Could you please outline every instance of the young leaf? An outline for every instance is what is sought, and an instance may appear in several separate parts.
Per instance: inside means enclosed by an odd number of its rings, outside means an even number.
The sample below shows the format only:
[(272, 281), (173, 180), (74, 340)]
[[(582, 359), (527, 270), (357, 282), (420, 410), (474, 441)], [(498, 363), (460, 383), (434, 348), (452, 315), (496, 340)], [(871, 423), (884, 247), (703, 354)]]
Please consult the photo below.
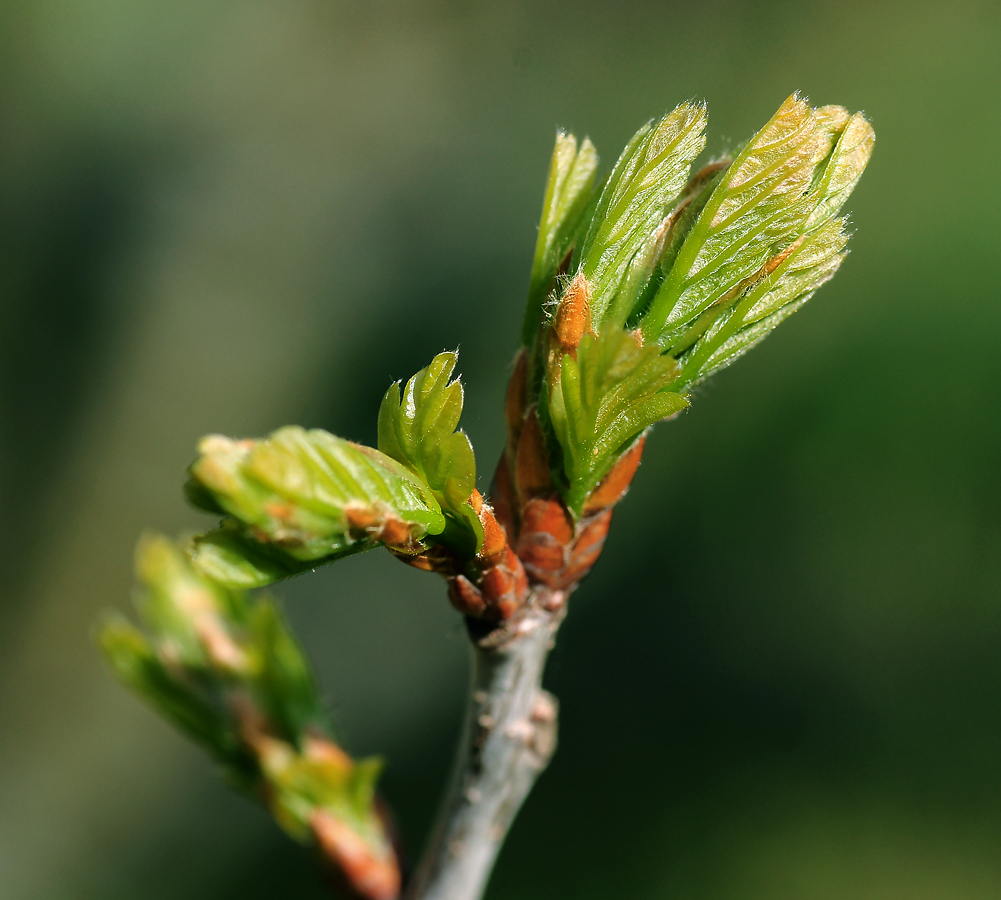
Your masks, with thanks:
[(117, 616), (105, 625), (98, 638), (115, 674), (170, 720), (209, 749), (223, 765), (231, 781), (266, 803), (279, 824), (296, 839), (315, 843), (342, 872), (361, 898), (388, 900), (397, 896), (400, 878), (397, 861), (374, 798), (374, 784), (382, 765), (376, 760), (354, 761), (326, 736), (328, 728), (309, 665), (273, 602), (266, 598), (249, 599), (244, 592), (225, 589), (197, 570), (179, 547), (162, 537), (144, 538), (137, 550), (137, 574), (145, 589), (137, 604), (149, 636)]
[(831, 152), (836, 135), (836, 123), (812, 110), (806, 102), (794, 95), (787, 100), (761, 132), (742, 150), (712, 194), (692, 228), (642, 322), (644, 339), (668, 348), (704, 310), (735, 289), (800, 234), (814, 206), (807, 194), (813, 183), (817, 167)]
[(550, 372), (549, 421), (562, 450), (567, 489), (563, 499), (574, 513), (579, 514), (589, 494), (611, 468), (624, 450), (652, 423), (681, 411), (688, 403), (687, 399), (666, 389), (679, 373), (677, 361), (661, 354), (657, 346), (640, 347), (635, 335), (613, 326), (607, 326), (600, 335), (586, 334), (577, 349), (576, 362), (568, 353)]
[[(299, 560), (285, 552), (273, 543), (262, 542), (249, 534), (246, 529), (231, 518), (218, 528), (192, 538), (188, 553), (198, 571), (225, 587), (242, 590), (264, 587), (316, 567), (317, 560)], [(370, 543), (358, 541), (342, 551), (323, 558), (324, 563), (370, 548)]]
[(463, 405), (463, 390), (460, 380), (449, 381), (457, 361), (457, 352), (446, 352), (437, 355), (428, 366), (417, 373), (407, 382), (401, 397), (400, 381), (392, 384), (381, 403), (378, 419), (378, 445), (381, 452), (404, 466), (427, 485), (441, 508), (459, 526), (468, 533), (471, 556), (482, 546), (483, 535), (482, 526), (468, 501), (475, 487), (476, 471), (475, 456), (468, 436), (457, 428)]
[(847, 120), (837, 132), (837, 141), (830, 157), (821, 172), (818, 182), (810, 192), (816, 203), (805, 225), (805, 231), (813, 230), (838, 213), (855, 187), (869, 161), (874, 148), (875, 136), (873, 128), (860, 112), (847, 119), (847, 111), (843, 111)]
[[(671, 390), (683, 390), (725, 367), (761, 340), (782, 321), (803, 305), (821, 285), (833, 277), (845, 256), (844, 248), (848, 239), (842, 219), (831, 219), (798, 241), (777, 260), (774, 268), (758, 280), (739, 300), (735, 306), (721, 310), (716, 319), (701, 334), (690, 351), (679, 356), (683, 372)], [(691, 331), (700, 331), (698, 324)]]
[(623, 326), (634, 306), (640, 289), (658, 261), (666, 232), (666, 217), (686, 184), (691, 164), (705, 146), (706, 111), (704, 107), (685, 103), (657, 122), (646, 123), (630, 140), (605, 184), (581, 248), (580, 269), (590, 284), (592, 318), (597, 329), (606, 319)]
[(682, 374), (671, 390), (682, 390), (728, 365), (808, 300), (814, 291), (833, 276), (844, 257), (848, 237), (844, 229), (844, 221), (833, 217), (843, 204), (861, 175), (871, 155), (875, 138), (872, 128), (860, 114), (850, 115), (842, 107), (823, 107), (815, 111), (819, 123), (836, 141), (830, 155), (815, 171), (812, 184), (804, 199), (810, 211), (798, 236), (768, 261), (761, 269), (718, 300), (689, 325), (666, 351), (681, 361)]
[(560, 131), (557, 135), (545, 191), (542, 213), (530, 279), (528, 299), (522, 334), (522, 343), (530, 346), (542, 319), (542, 307), (562, 263), (571, 251), (587, 219), (586, 213), (593, 196), (598, 159), (594, 146), (586, 137), (578, 149), (575, 136)]
[(229, 724), (220, 718), (218, 711), (189, 685), (176, 679), (160, 659), (146, 636), (122, 617), (117, 615), (108, 617), (99, 631), (98, 640), (100, 648), (112, 671), (119, 681), (136, 693), (183, 732), (202, 745), (232, 772), (242, 773), (246, 765), (245, 756), (240, 752), (238, 739)]
[(439, 534), (446, 525), (438, 503), (426, 484), (396, 461), (374, 449), (355, 444), (318, 429), (309, 431), (290, 425), (261, 440), (234, 441), (216, 434), (203, 439), (199, 446), (200, 456), (189, 469), (194, 484), (187, 493), (203, 506), (207, 500), (233, 518), (257, 542), (270, 543), (294, 561), (314, 561), (385, 543), (400, 547), (418, 543), (428, 534)]

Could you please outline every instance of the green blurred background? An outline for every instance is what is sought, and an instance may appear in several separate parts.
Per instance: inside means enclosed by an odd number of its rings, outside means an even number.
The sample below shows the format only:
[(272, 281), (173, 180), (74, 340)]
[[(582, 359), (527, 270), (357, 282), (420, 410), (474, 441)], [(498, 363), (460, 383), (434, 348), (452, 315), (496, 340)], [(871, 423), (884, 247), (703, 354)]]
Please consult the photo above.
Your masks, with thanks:
[[(439, 350), (460, 345), (470, 431), (486, 478), (502, 442), (501, 397), (520, 318), (546, 166), (556, 125), (591, 135), (608, 165), (638, 124), (689, 97), (709, 102), (711, 152), (750, 136), (795, 88), (818, 102), (866, 109), (878, 132), (875, 157), (849, 205), (857, 234), (840, 276), (754, 353), (701, 389), (691, 412), (654, 433), (635, 490), (619, 510), (605, 558), (576, 596), (547, 677), (563, 704), (562, 748), (517, 821), (488, 897), (730, 900), (1001, 897), (1001, 307), (998, 292), (1001, 7), (995, 2), (668, 3), (250, 0), (5, 0), (0, 10), (0, 539), (0, 899), (9, 900), (325, 897), (307, 853), (286, 840), (262, 812), (222, 787), (204, 756), (110, 680), (90, 641), (99, 610), (128, 603), (132, 547), (141, 529), (202, 529), (208, 522), (181, 502), (181, 476), (203, 432), (256, 435), (292, 421), (372, 441), (377, 401), (390, 381), (411, 374)], [(466, 666), (463, 632), (436, 580), (373, 553), (279, 588), (353, 752), (387, 754), (386, 788), (415, 851), (434, 809), (459, 721)]]

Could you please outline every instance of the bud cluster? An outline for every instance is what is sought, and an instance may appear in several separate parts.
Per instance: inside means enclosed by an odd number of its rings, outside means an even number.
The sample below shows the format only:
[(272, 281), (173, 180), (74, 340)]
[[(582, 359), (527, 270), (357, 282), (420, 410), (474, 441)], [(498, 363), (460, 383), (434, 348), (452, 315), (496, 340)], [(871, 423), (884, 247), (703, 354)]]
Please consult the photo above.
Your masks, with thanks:
[(137, 575), (144, 591), (136, 602), (146, 633), (119, 617), (111, 618), (100, 631), (101, 646), (118, 677), (203, 745), (218, 759), (233, 783), (262, 801), (289, 835), (315, 846), (355, 893), (369, 900), (393, 900), (398, 894), (401, 871), (373, 790), (382, 764), (377, 758), (355, 762), (333, 740), (308, 664), (272, 600), (261, 597), (252, 600), (243, 592), (221, 585), (197, 570), (184, 550), (163, 537), (147, 537), (136, 548)]

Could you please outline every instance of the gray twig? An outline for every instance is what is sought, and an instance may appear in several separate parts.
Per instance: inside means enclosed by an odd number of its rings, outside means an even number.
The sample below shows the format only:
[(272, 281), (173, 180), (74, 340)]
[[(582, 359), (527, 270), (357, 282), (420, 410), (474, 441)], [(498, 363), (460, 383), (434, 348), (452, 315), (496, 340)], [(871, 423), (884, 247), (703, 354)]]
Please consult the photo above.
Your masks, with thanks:
[(421, 864), (407, 892), (407, 900), (477, 900), (481, 897), (497, 855), (516, 814), (556, 748), (558, 701), (541, 687), (544, 666), (562, 617), (563, 597), (535, 596), (499, 642), (490, 638), (473, 643), (472, 682), (466, 720), (450, 786), (443, 801), (438, 823), (425, 849)]

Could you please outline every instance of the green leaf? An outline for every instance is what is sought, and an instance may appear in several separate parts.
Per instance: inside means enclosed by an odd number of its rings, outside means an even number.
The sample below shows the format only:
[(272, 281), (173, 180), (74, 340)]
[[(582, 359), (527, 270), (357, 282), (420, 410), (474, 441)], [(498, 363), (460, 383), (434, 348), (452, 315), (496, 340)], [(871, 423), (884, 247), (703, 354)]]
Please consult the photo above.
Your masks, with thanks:
[(832, 218), (843, 205), (870, 158), (874, 143), (873, 129), (860, 113), (851, 116), (843, 108), (830, 106), (814, 111), (818, 122), (836, 141), (829, 156), (817, 167), (805, 201), (810, 211), (798, 236), (756, 272), (706, 309), (666, 351), (680, 360), (683, 374), (671, 389), (683, 390), (733, 362), (809, 299), (813, 292), (834, 275), (843, 259), (848, 238), (842, 219)]
[(581, 270), (590, 284), (592, 320), (597, 328), (607, 320), (623, 326), (632, 311), (642, 289), (663, 251), (670, 211), (686, 184), (691, 164), (705, 146), (706, 111), (704, 107), (685, 103), (657, 122), (646, 123), (629, 141), (603, 189), (581, 249)]
[(251, 635), (261, 660), (261, 668), (257, 680), (257, 691), (277, 734), (297, 746), (301, 736), (310, 727), (323, 728), (325, 723), (320, 711), (317, 690), (313, 675), (302, 650), (285, 624), (274, 601), (269, 598), (262, 598), (254, 606), (251, 622)]
[(661, 354), (656, 346), (640, 347), (634, 335), (614, 326), (607, 326), (600, 335), (586, 334), (577, 350), (577, 361), (567, 354), (550, 373), (551, 382), (549, 420), (562, 449), (567, 487), (564, 498), (569, 508), (578, 515), (588, 496), (631, 442), (654, 422), (679, 412), (688, 405), (688, 400), (667, 389), (680, 372), (677, 361)]
[(220, 584), (230, 588), (244, 590), (263, 587), (315, 568), (319, 564), (325, 564), (355, 553), (371, 549), (372, 543), (361, 540), (336, 553), (331, 554), (319, 560), (298, 560), (274, 544), (263, 542), (250, 535), (236, 520), (228, 520), (219, 528), (193, 538), (189, 550), (193, 563), (200, 572)]
[(387, 392), (380, 407), (378, 421), (378, 443), (380, 451), (405, 466), (427, 485), (441, 509), (467, 532), (472, 555), (479, 550), (483, 539), (482, 527), (468, 500), (475, 488), (476, 474), (475, 456), (468, 437), (463, 431), (456, 431), (463, 407), (463, 390), (460, 380), (449, 381), (457, 361), (457, 352), (446, 352), (437, 355), (428, 366), (417, 373), (406, 384), (401, 395), (400, 382), (394, 383)]
[(136, 570), (143, 589), (136, 601), (148, 635), (116, 616), (107, 621), (98, 635), (101, 647), (115, 675), (173, 723), (208, 748), (223, 765), (229, 780), (266, 803), (281, 826), (300, 840), (313, 840), (315, 816), (320, 810), (351, 831), (347, 838), (356, 852), (365, 852), (392, 874), (396, 859), (374, 800), (374, 786), (380, 767), (378, 761), (366, 760), (356, 763), (328, 738), (329, 725), (321, 707), (310, 666), (273, 601), (221, 586), (196, 568), (181, 548), (163, 537), (145, 537), (137, 547)]
[(333, 558), (350, 551), (379, 545), (379, 527), (389, 521), (401, 521), (414, 543), (443, 530), (445, 524), (438, 502), (425, 484), (397, 462), (374, 449), (358, 445), (317, 429), (308, 431), (292, 425), (278, 430), (265, 439), (237, 441), (213, 434), (199, 444), (200, 457), (189, 467), (194, 486), (187, 494), (209, 498), (259, 542), (270, 543), (292, 559), (302, 562)]
[(598, 157), (593, 144), (585, 138), (578, 151), (577, 140), (573, 135), (558, 131), (549, 171), (531, 274), (528, 299), (522, 335), (522, 344), (530, 345), (542, 320), (543, 304), (561, 265), (573, 248), (587, 220), (587, 210), (594, 194)]
[(99, 646), (112, 671), (121, 682), (140, 696), (173, 724), (207, 749), (218, 759), (231, 767), (242, 769), (246, 764), (245, 756), (240, 753), (236, 736), (211, 703), (171, 675), (155, 654), (147, 637), (120, 616), (110, 616), (101, 627), (98, 636)]
[(642, 322), (643, 337), (668, 349), (698, 316), (762, 268), (768, 260), (802, 233), (816, 202), (809, 195), (819, 165), (830, 155), (837, 136), (837, 118), (819, 114), (795, 95), (789, 98), (757, 136), (740, 152), (702, 210)]
[(837, 215), (856, 185), (868, 163), (874, 149), (875, 137), (873, 128), (860, 112), (848, 117), (847, 111), (839, 107), (822, 107), (817, 113), (826, 113), (832, 118), (837, 141), (830, 157), (820, 171), (816, 185), (810, 190), (815, 205), (805, 225), (805, 231), (811, 231)]
[(803, 305), (821, 285), (832, 278), (846, 255), (844, 249), (848, 239), (842, 219), (831, 219), (803, 237), (789, 249), (771, 272), (759, 278), (734, 305), (720, 310), (714, 321), (703, 329), (696, 325), (692, 332), (702, 331), (691, 350), (679, 356), (683, 372), (671, 390), (683, 390), (727, 366), (761, 340), (782, 321)]

